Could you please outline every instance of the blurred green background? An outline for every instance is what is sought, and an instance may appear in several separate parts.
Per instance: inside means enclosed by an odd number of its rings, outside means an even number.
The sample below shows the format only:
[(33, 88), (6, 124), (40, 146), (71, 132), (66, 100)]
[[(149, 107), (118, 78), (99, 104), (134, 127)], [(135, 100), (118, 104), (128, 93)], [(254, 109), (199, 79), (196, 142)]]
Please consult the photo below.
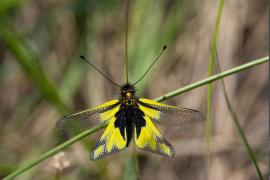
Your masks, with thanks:
[[(109, 83), (79, 58), (82, 54), (120, 85), (125, 82), (124, 58), (125, 2), (118, 0), (66, 0), (62, 1), (52, 0), (0, 0), (0, 7), (0, 131), (0, 179), (64, 141), (74, 136), (77, 132), (61, 131), (53, 126), (61, 116), (97, 105), (119, 96), (119, 89)], [(131, 82), (136, 81), (145, 71), (165, 44), (169, 47), (145, 79), (137, 87), (139, 96), (153, 99), (171, 91), (207, 77), (212, 35), (219, 1), (173, 0), (132, 0), (130, 6), (128, 54), (129, 58), (129, 74)], [(215, 82), (213, 91), (211, 159), (210, 166), (207, 165), (206, 148), (204, 137), (205, 123), (198, 124), (191, 128), (165, 127), (157, 127), (175, 148), (176, 157), (170, 160), (148, 153), (138, 151), (141, 179), (257, 179), (256, 172), (248, 156), (229, 114), (221, 89), (220, 82)], [(268, 16), (269, 12), (267, 0), (226, 0), (224, 6), (218, 38), (217, 50), (221, 69), (225, 70), (261, 57), (267, 56), (269, 47)], [(268, 86), (268, 65), (264, 64), (224, 79), (231, 101), (238, 115), (247, 137), (257, 157), (260, 168), (266, 178), (268, 174)], [(74, 144), (63, 152), (43, 162), (36, 167), (19, 176), (18, 179), (132, 179), (134, 175), (132, 161), (130, 157), (134, 148), (130, 147), (126, 150), (94, 163), (89, 160), (89, 152), (93, 144), (100, 136), (103, 130), (101, 131)], [(165, 101), (169, 104), (196, 109), (206, 113), (206, 87), (202, 87)]]

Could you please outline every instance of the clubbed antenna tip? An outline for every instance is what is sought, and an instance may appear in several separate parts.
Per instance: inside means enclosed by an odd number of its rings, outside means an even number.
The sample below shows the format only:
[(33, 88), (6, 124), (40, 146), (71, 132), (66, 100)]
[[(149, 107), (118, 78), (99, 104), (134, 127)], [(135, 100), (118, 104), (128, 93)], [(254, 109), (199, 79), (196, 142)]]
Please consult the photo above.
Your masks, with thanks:
[(164, 51), (167, 47), (165, 44), (163, 47), (163, 49)]

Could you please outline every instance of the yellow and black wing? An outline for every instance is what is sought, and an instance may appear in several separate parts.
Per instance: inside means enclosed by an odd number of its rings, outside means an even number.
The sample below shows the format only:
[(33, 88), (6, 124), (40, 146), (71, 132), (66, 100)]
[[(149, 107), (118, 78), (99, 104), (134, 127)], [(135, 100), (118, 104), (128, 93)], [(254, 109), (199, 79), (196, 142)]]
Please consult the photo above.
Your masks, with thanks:
[(125, 148), (127, 143), (127, 137), (126, 127), (122, 125), (126, 120), (126, 116), (124, 116), (124, 111), (120, 112), (121, 101), (117, 100), (113, 100), (98, 106), (95, 108), (83, 111), (73, 114), (65, 116), (56, 122), (56, 127), (63, 129), (87, 129), (91, 128), (108, 123), (105, 131), (99, 141), (97, 141), (90, 153), (90, 160), (96, 160), (106, 156), (112, 153), (117, 152)]
[(200, 112), (196, 110), (184, 108), (180, 108), (163, 104), (147, 99), (142, 98), (138, 100), (137, 105), (138, 103), (139, 112), (137, 112), (135, 120), (135, 141), (138, 148), (170, 158), (174, 156), (175, 152), (172, 146), (159, 132), (154, 125), (153, 122), (156, 122), (162, 125), (173, 126), (182, 126), (189, 125), (195, 122), (201, 121), (205, 119), (204, 115)]
[(125, 112), (123, 111), (119, 111), (109, 122), (109, 123), (105, 131), (99, 141), (97, 141), (92, 150), (90, 153), (90, 159), (92, 160), (96, 160), (102, 158), (106, 156), (124, 149), (127, 145), (128, 141), (127, 135), (128, 133), (125, 125), (126, 119)]
[(171, 144), (167, 141), (165, 139), (159, 132), (154, 125), (151, 120), (147, 115), (140, 114), (138, 113), (136, 118), (135, 125), (135, 134), (134, 132), (136, 146), (140, 149), (171, 158), (174, 157), (175, 152)]
[(65, 116), (58, 120), (56, 124), (56, 127), (60, 129), (79, 129), (83, 130), (95, 127), (100, 125), (105, 124), (114, 116), (117, 111), (119, 111), (120, 105), (120, 104), (119, 100), (112, 100), (96, 107), (95, 108), (83, 111), (73, 114)]
[(138, 103), (140, 110), (153, 121), (162, 125), (171, 126), (188, 126), (194, 123), (199, 122), (205, 120), (205, 118), (204, 114), (197, 110), (190, 109), (186, 108), (182, 108), (168, 105), (156, 102), (152, 100), (151, 100), (143, 98), (139, 99)]

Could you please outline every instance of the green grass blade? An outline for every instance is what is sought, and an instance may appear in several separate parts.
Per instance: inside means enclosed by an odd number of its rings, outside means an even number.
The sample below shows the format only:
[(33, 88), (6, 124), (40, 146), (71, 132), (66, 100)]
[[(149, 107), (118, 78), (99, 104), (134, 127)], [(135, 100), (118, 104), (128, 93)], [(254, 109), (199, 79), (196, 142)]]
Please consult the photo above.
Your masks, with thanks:
[[(213, 75), (213, 71), (215, 59), (215, 52), (217, 44), (217, 39), (219, 28), (221, 17), (222, 12), (224, 4), (224, 0), (220, 0), (219, 3), (219, 5), (217, 15), (214, 32), (213, 34), (212, 41), (210, 57), (209, 62), (209, 76), (211, 76)], [(211, 135), (211, 107), (212, 87), (212, 83), (209, 83), (208, 85), (207, 98), (207, 116), (205, 134), (206, 141), (207, 147), (207, 155), (208, 165), (210, 162), (210, 153)]]
[[(232, 117), (232, 119), (242, 140), (245, 146), (249, 156), (256, 170), (258, 176), (260, 180), (263, 180), (263, 177), (259, 167), (254, 153), (245, 135), (245, 133), (243, 129), (241, 127), (238, 116), (230, 102), (230, 101), (225, 85), (225, 83), (222, 77), (221, 79), (222, 89), (223, 95), (224, 95), (227, 107)], [(217, 57), (216, 61), (218, 72), (222, 71), (221, 70), (218, 59)]]
[(260, 64), (265, 63), (269, 61), (269, 56), (267, 56), (250, 62), (236, 67), (223, 72), (219, 73), (207, 78), (191, 84), (173, 91), (157, 98), (154, 100), (160, 102), (171, 98), (186, 92), (191, 91), (191, 90), (199, 87), (210, 83), (217, 80), (225, 77), (239, 72), (250, 68)]
[(34, 55), (34, 54), (30, 49), (23, 41), (11, 26), (6, 22), (4, 18), (1, 18), (0, 23), (0, 36), (4, 41), (9, 49), (14, 55), (15, 56), (17, 61), (24, 71), (28, 76), (36, 85), (41, 92), (44, 97), (57, 107), (57, 109), (63, 112), (67, 112), (68, 108), (60, 95), (55, 87), (51, 82), (46, 76), (42, 69), (41, 65), (39, 63), (38, 57)]
[(136, 172), (136, 157), (131, 155), (130, 157), (129, 155), (129, 157), (125, 159), (124, 164), (123, 176), (123, 180), (137, 180), (139, 176), (138, 172)]
[[(197, 82), (169, 93), (155, 99), (155, 101), (159, 101), (160, 102), (178, 95), (196, 88), (207, 84), (222, 78), (250, 68), (255, 66), (269, 61), (269, 57), (267, 56), (268, 57), (261, 58), (237, 67), (231, 69), (215, 75), (206, 79)], [(38, 159), (31, 162), (27, 165), (22, 168), (17, 170), (3, 179), (4, 180), (12, 179), (13, 178), (30, 169), (36, 165), (54, 155), (58, 152), (68, 147), (77, 141), (105, 127), (106, 126), (101, 126), (96, 128), (88, 130), (77, 135), (71, 139), (57, 146), (44, 154), (39, 158)]]
[(139, 167), (138, 154), (137, 152), (135, 140), (133, 139), (132, 149), (132, 153), (129, 157), (124, 160), (124, 163), (123, 178), (121, 179), (126, 180), (132, 180), (141, 179), (141, 176)]

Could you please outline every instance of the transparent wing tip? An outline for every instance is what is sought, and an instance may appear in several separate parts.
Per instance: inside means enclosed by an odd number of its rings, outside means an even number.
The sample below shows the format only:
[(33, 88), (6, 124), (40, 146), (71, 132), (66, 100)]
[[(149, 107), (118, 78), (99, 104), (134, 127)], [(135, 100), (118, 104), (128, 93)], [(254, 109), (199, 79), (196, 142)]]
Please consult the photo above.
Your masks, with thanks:
[(206, 117), (204, 113), (200, 111), (197, 111), (198, 120), (201, 121), (205, 121), (206, 119)]
[(61, 118), (56, 122), (55, 127), (59, 129), (65, 129), (64, 124), (67, 116), (65, 116)]

